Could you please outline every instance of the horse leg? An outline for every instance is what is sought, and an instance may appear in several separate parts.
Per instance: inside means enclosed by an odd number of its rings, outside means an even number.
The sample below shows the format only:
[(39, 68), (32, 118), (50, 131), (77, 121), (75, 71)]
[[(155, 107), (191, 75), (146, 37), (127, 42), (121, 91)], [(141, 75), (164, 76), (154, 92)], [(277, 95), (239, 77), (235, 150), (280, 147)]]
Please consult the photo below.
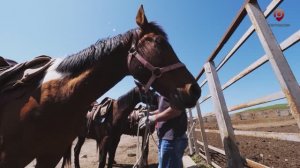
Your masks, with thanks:
[(79, 136), (78, 135), (78, 140), (74, 148), (74, 158), (75, 168), (80, 168), (79, 156), (80, 154), (81, 149), (85, 141), (85, 137)]
[(5, 158), (2, 158), (4, 156), (1, 156), (1, 158), (0, 168), (23, 168), (32, 161), (32, 157), (24, 156), (20, 157), (19, 155), (17, 156), (18, 155), (10, 156), (12, 155), (8, 155), (4, 154), (6, 155)]
[(99, 152), (99, 164), (98, 168), (104, 168), (105, 166), (106, 161), (107, 153), (110, 147), (110, 141), (109, 143), (110, 138), (107, 136), (103, 138)]
[(66, 164), (68, 168), (70, 165), (71, 167), (71, 151), (72, 145), (70, 145), (67, 150), (64, 154), (63, 158), (63, 162), (61, 168), (64, 168)]
[(34, 167), (39, 168), (53, 168), (57, 165), (61, 158), (61, 155), (57, 154), (59, 155), (55, 155), (49, 156), (50, 155), (44, 156), (40, 156), (36, 158), (37, 162), (36, 166)]
[(0, 168), (22, 168), (24, 167), (32, 161), (34, 157), (34, 153), (33, 153), (30, 151), (22, 150), (21, 143), (16, 137), (15, 140), (8, 140), (4, 141), (5, 145), (1, 144), (0, 147)]
[(148, 161), (149, 147), (149, 141), (148, 139), (144, 153), (144, 158), (143, 159), (145, 167), (148, 167)]
[(1, 157), (0, 168), (7, 168), (5, 167), (14, 168), (22, 168), (22, 165), (21, 167), (19, 163), (20, 159), (20, 156), (16, 154), (12, 154), (7, 152), (1, 152)]
[[(20, 167), (18, 162), (20, 158), (19, 154), (17, 152), (3, 151), (1, 149), (0, 164), (0, 168), (10, 167), (15, 168), (16, 168)], [(14, 160), (15, 158), (15, 162)]]
[[(140, 160), (141, 164), (141, 167), (148, 167), (148, 161), (149, 145), (149, 141), (146, 139), (145, 138), (147, 137), (143, 136), (142, 139), (142, 146), (141, 151), (142, 157), (141, 159), (143, 160)], [(145, 144), (146, 142), (146, 146)]]
[(109, 150), (109, 155), (108, 164), (108, 168), (112, 168), (112, 165), (116, 163), (115, 158), (115, 156), (116, 150), (120, 140), (120, 136), (115, 136), (117, 137), (113, 138), (113, 140), (111, 144), (111, 148)]

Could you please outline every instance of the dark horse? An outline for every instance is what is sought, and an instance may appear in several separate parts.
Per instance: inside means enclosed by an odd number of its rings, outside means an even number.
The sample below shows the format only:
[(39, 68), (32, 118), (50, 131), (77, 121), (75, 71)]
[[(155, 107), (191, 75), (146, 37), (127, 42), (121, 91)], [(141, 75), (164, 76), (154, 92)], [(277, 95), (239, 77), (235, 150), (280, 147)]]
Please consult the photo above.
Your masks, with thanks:
[[(157, 107), (158, 100), (157, 99), (157, 95), (153, 92), (144, 93), (143, 89), (140, 87), (135, 87), (125, 94), (121, 96), (116, 100), (112, 100), (112, 108), (107, 108), (108, 110), (105, 116), (105, 121), (100, 123), (99, 121), (99, 117), (94, 117), (94, 119), (90, 122), (87, 121), (79, 136), (76, 144), (74, 150), (74, 159), (75, 167), (78, 168), (80, 167), (79, 160), (79, 156), (82, 145), (84, 144), (85, 138), (91, 138), (96, 140), (99, 148), (99, 168), (103, 168), (105, 167), (107, 152), (109, 155), (108, 164), (107, 168), (111, 168), (114, 162), (115, 154), (118, 145), (122, 134), (133, 135), (137, 136), (137, 124), (135, 123), (138, 119), (137, 115), (132, 115), (132, 113), (140, 112), (136, 109), (138, 111), (133, 111), (136, 105), (140, 102), (148, 103), (152, 107)], [(64, 156), (62, 167), (64, 167), (65, 163), (70, 163), (70, 149)], [(145, 165), (147, 165), (147, 160), (148, 148), (146, 148), (144, 157)], [(143, 130), (139, 130), (139, 135), (143, 136), (145, 129), (141, 129)], [(101, 114), (98, 111), (97, 115)], [(154, 127), (152, 129), (154, 132)], [(89, 117), (86, 119), (89, 120)], [(145, 145), (148, 147), (148, 144)], [(102, 103), (106, 103), (105, 101)]]
[(73, 141), (78, 135), (81, 128), (90, 103), (94, 101), (110, 89), (127, 75), (131, 75), (137, 80), (146, 86), (146, 90), (151, 85), (155, 90), (169, 99), (171, 104), (175, 108), (188, 108), (194, 106), (200, 95), (201, 90), (194, 77), (180, 61), (173, 50), (167, 39), (167, 35), (160, 27), (153, 23), (149, 23), (146, 18), (142, 6), (137, 13), (136, 22), (139, 27), (117, 36), (99, 41), (87, 48), (62, 60), (56, 59), (47, 70), (44, 75), (39, 76), (28, 82), (22, 83), (15, 89), (3, 89), (1, 84), (0, 89), (0, 167), (11, 168), (23, 168), (35, 158), (37, 161), (36, 168), (51, 168), (55, 167)]

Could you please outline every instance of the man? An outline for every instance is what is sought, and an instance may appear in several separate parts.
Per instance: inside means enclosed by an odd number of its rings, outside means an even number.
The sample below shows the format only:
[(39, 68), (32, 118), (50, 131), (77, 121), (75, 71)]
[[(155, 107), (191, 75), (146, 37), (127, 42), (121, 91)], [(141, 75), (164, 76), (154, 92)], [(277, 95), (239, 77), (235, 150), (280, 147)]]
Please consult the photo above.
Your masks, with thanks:
[[(187, 116), (185, 110), (179, 110), (171, 108), (168, 101), (165, 97), (161, 96), (160, 95), (158, 109), (152, 112), (150, 112), (150, 116), (148, 117), (148, 121), (151, 126), (156, 123), (156, 127), (157, 133), (159, 139), (158, 154), (159, 164), (158, 168), (181, 168), (183, 167), (182, 163), (182, 159), (184, 151), (187, 146), (187, 137), (185, 133), (187, 129)], [(146, 126), (147, 117), (143, 117), (140, 121), (139, 125), (141, 129)]]

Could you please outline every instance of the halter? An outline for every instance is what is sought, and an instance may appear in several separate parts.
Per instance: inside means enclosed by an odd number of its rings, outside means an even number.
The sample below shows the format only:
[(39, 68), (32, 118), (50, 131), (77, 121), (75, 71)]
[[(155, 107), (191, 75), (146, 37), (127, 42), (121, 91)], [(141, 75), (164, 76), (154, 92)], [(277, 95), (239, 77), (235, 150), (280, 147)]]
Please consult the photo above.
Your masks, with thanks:
[(148, 91), (150, 87), (156, 79), (161, 77), (164, 73), (180, 68), (185, 67), (185, 65), (184, 64), (180, 62), (170, 65), (163, 67), (155, 67), (141, 56), (136, 49), (135, 45), (133, 45), (128, 52), (129, 54), (127, 62), (128, 66), (129, 69), (130, 65), (133, 56), (146, 68), (151, 71), (151, 75), (152, 74), (148, 81), (144, 87), (146, 93)]

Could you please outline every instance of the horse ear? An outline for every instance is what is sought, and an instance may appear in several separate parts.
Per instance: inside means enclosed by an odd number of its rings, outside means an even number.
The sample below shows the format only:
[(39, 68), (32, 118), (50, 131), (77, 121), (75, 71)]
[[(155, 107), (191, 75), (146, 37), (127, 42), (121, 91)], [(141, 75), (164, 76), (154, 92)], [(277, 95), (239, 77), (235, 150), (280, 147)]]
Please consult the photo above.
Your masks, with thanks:
[(136, 22), (139, 27), (143, 29), (145, 29), (147, 27), (148, 23), (147, 19), (145, 15), (144, 8), (143, 10), (143, 5), (141, 5), (138, 11), (136, 18)]

